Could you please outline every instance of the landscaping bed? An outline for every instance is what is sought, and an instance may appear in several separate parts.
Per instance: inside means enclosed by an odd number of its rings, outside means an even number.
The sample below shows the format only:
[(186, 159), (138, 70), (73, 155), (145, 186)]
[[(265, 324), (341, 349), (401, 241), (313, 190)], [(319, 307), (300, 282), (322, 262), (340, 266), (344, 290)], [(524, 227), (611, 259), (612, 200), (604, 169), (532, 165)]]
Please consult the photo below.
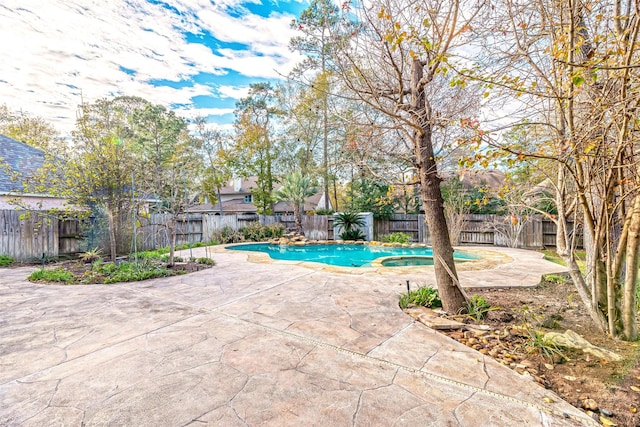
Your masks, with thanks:
[[(478, 321), (468, 316), (456, 316), (456, 320), (463, 322), (466, 326), (441, 332), (505, 365), (554, 392), (573, 405), (582, 409), (604, 425), (640, 426), (640, 355), (638, 342), (627, 342), (611, 338), (598, 331), (584, 309), (577, 293), (568, 278), (558, 275), (550, 275), (536, 288), (516, 288), (485, 290), (472, 290), (467, 293), (484, 299), (492, 307), (484, 312), (484, 318)], [(550, 332), (563, 333), (568, 330), (573, 331), (595, 346), (621, 355), (622, 361), (610, 361), (579, 350), (553, 345), (543, 339), (544, 334)]]

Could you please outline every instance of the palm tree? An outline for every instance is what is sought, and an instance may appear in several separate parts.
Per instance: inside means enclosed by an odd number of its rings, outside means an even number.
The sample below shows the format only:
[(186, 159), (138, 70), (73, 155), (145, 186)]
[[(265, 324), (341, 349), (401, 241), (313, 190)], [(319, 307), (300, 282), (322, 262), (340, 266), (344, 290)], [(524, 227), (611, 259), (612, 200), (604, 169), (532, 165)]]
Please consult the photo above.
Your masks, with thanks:
[(334, 226), (336, 226), (343, 229), (343, 233), (339, 235), (342, 240), (364, 240), (365, 236), (359, 228), (365, 225), (365, 220), (356, 212), (345, 212), (334, 215)]
[(312, 196), (317, 193), (318, 189), (313, 182), (308, 176), (304, 176), (300, 171), (295, 171), (283, 177), (282, 187), (275, 193), (277, 201), (290, 201), (293, 205), (295, 226), (296, 232), (303, 235), (302, 219), (302, 215), (305, 199)]

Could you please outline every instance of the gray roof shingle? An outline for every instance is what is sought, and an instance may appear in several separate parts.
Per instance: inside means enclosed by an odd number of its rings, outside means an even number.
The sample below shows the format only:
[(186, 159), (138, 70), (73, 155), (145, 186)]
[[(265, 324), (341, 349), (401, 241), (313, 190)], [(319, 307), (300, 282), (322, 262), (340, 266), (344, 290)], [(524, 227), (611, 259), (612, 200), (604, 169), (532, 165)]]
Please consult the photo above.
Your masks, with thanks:
[[(43, 166), (45, 157), (43, 151), (3, 135), (0, 135), (0, 193), (15, 192), (22, 191), (23, 187), (21, 180), (33, 175), (37, 170)], [(11, 173), (8, 175), (5, 169), (6, 164), (10, 167), (12, 171), (17, 172), (21, 179), (15, 181), (11, 179)]]

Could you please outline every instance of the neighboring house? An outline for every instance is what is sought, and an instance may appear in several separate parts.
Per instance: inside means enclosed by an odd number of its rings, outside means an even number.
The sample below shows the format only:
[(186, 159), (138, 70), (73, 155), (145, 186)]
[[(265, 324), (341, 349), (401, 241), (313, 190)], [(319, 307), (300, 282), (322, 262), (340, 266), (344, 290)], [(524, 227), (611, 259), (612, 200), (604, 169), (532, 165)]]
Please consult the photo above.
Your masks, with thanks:
[[(222, 210), (225, 215), (232, 214), (240, 214), (253, 215), (257, 214), (257, 208), (253, 202), (253, 196), (250, 189), (257, 187), (257, 177), (249, 177), (244, 179), (240, 178), (231, 179), (226, 186), (220, 189), (220, 197), (222, 204)], [(305, 212), (323, 208), (324, 206), (324, 193), (320, 191), (313, 196), (306, 199), (304, 207)], [(207, 203), (189, 208), (189, 211), (195, 213), (197, 212), (219, 214), (220, 208), (218, 201), (215, 204)], [(279, 216), (293, 213), (293, 205), (288, 202), (278, 202), (274, 204), (274, 215)], [(274, 184), (274, 193), (282, 186), (279, 184)]]
[[(455, 180), (460, 181), (463, 191), (472, 191), (480, 188), (493, 190), (497, 191), (505, 185), (505, 174), (497, 170), (470, 170), (462, 173), (456, 172), (442, 172), (440, 175), (444, 181)], [(414, 168), (410, 168), (402, 173), (401, 179), (404, 186), (414, 186), (418, 185), (419, 179), (417, 172)]]
[(25, 193), (23, 182), (43, 167), (45, 158), (43, 151), (0, 134), (0, 209), (17, 209), (16, 205), (9, 202), (19, 197), (21, 207), (27, 207), (31, 210), (47, 210), (56, 208), (61, 209), (65, 206), (65, 200), (48, 194), (35, 194)]

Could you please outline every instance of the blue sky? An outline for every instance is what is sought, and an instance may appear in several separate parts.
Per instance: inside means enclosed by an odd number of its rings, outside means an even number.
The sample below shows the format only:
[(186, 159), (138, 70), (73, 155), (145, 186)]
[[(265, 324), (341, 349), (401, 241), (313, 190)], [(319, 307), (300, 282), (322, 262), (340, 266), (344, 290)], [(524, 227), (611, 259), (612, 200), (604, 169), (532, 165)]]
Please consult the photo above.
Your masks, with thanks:
[(229, 127), (233, 120), (233, 111), (236, 101), (245, 95), (250, 83), (278, 79), (303, 58), (288, 49), (289, 39), (296, 33), (288, 26), (308, 4), (304, 1), (280, 1), (270, 2), (231, 0), (113, 0), (96, 2), (92, 0), (4, 0), (0, 6), (0, 40), (4, 41), (0, 54), (0, 102), (12, 109), (43, 117), (50, 122), (65, 136), (73, 129), (78, 105), (104, 97), (123, 95), (135, 95), (174, 109), (184, 117), (207, 116), (212, 126)]

